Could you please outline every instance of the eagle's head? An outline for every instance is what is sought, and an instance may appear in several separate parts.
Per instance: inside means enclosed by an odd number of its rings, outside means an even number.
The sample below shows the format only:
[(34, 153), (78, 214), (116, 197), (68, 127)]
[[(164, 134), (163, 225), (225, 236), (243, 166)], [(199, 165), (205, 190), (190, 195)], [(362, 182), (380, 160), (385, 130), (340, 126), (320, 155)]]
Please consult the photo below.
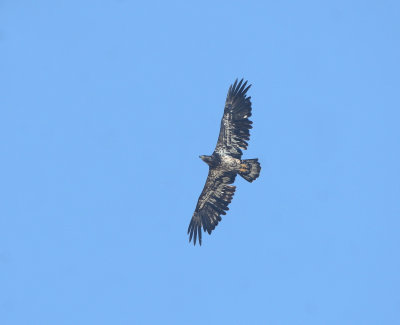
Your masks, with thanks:
[(212, 156), (202, 155), (198, 157), (203, 160), (203, 161), (209, 165), (212, 165), (213, 164), (213, 160)]

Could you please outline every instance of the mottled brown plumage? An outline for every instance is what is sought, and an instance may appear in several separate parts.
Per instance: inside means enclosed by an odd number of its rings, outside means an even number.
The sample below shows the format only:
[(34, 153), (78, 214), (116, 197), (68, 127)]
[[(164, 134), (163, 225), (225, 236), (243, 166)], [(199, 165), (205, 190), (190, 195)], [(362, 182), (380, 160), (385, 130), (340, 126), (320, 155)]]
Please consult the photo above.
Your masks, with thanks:
[(209, 171), (206, 183), (200, 196), (194, 213), (188, 228), (189, 241), (193, 240), (194, 246), (198, 237), (200, 246), (202, 243), (202, 229), (210, 234), (215, 228), (221, 220), (221, 215), (225, 215), (229, 204), (233, 197), (236, 187), (232, 185), (238, 173), (250, 183), (258, 177), (261, 169), (258, 159), (241, 160), (243, 150), (247, 149), (251, 126), (252, 122), (248, 119), (251, 115), (251, 103), (250, 98), (246, 94), (251, 85), (246, 87), (247, 81), (243, 83), (243, 78), (239, 83), (237, 79), (230, 87), (228, 92), (221, 124), (219, 136), (215, 150), (211, 156), (201, 156), (199, 157), (209, 165)]

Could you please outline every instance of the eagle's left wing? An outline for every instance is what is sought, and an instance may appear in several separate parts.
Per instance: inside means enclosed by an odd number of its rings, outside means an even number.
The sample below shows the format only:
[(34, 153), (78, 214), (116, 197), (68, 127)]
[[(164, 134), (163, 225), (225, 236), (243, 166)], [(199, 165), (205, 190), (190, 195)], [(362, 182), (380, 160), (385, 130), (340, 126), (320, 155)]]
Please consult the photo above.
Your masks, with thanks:
[(221, 219), (222, 219), (220, 215), (225, 215), (227, 210), (229, 210), (228, 206), (231, 201), (235, 191), (236, 187), (231, 185), (234, 181), (236, 176), (236, 172), (222, 171), (214, 168), (210, 168), (206, 183), (200, 196), (194, 213), (188, 228), (188, 234), (190, 234), (189, 241), (190, 242), (193, 236), (195, 246), (197, 236), (198, 236), (200, 246), (202, 242), (202, 233), (201, 228), (211, 234)]
[(241, 159), (242, 153), (242, 149), (247, 149), (248, 143), (247, 141), (250, 139), (250, 133), (249, 131), (252, 127), (252, 123), (249, 119), (252, 110), (250, 97), (246, 94), (251, 85), (247, 86), (247, 81), (244, 83), (242, 78), (239, 83), (237, 79), (234, 84), (230, 86), (227, 96), (223, 116), (221, 121), (220, 132), (215, 151), (222, 155), (227, 154), (235, 158)]

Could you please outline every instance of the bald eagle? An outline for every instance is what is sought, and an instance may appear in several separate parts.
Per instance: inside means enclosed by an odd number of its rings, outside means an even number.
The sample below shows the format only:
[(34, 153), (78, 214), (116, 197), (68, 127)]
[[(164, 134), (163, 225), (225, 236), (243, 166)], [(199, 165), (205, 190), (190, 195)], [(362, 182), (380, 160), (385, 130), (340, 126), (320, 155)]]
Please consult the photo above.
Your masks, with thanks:
[(211, 156), (203, 155), (199, 157), (209, 166), (209, 173), (188, 228), (189, 242), (193, 239), (193, 243), (195, 246), (197, 237), (201, 246), (202, 242), (202, 229), (210, 234), (215, 228), (221, 220), (221, 215), (225, 215), (229, 204), (233, 197), (236, 187), (230, 184), (234, 183), (237, 173), (249, 182), (254, 181), (260, 174), (261, 167), (257, 159), (250, 159), (242, 160), (242, 150), (247, 149), (252, 121), (248, 120), (251, 115), (251, 103), (250, 98), (246, 94), (251, 85), (247, 86), (247, 82), (240, 81), (236, 80), (229, 88), (220, 127), (220, 131), (216, 147)]

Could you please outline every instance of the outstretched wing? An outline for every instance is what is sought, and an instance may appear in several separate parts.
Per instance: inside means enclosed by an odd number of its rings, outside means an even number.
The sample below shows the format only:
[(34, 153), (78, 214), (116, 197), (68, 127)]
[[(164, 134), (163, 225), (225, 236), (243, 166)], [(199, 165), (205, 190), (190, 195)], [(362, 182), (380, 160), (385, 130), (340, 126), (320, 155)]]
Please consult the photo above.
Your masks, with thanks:
[(247, 86), (247, 81), (243, 83), (243, 78), (238, 84), (238, 80), (236, 79), (235, 83), (230, 86), (227, 96), (223, 116), (221, 122), (220, 132), (215, 151), (221, 154), (227, 154), (232, 156), (232, 157), (240, 159), (242, 155), (242, 149), (247, 149), (250, 132), (252, 122), (248, 119), (251, 115), (251, 103), (250, 98), (246, 94), (251, 85)]
[(194, 246), (196, 243), (196, 238), (198, 237), (200, 246), (202, 242), (202, 233), (201, 228), (211, 234), (221, 219), (221, 214), (225, 216), (227, 210), (229, 210), (228, 206), (231, 201), (235, 191), (236, 187), (231, 185), (234, 181), (236, 176), (235, 172), (224, 171), (216, 169), (210, 168), (206, 183), (200, 196), (194, 213), (188, 228), (188, 234), (190, 234), (189, 241), (194, 240)]

